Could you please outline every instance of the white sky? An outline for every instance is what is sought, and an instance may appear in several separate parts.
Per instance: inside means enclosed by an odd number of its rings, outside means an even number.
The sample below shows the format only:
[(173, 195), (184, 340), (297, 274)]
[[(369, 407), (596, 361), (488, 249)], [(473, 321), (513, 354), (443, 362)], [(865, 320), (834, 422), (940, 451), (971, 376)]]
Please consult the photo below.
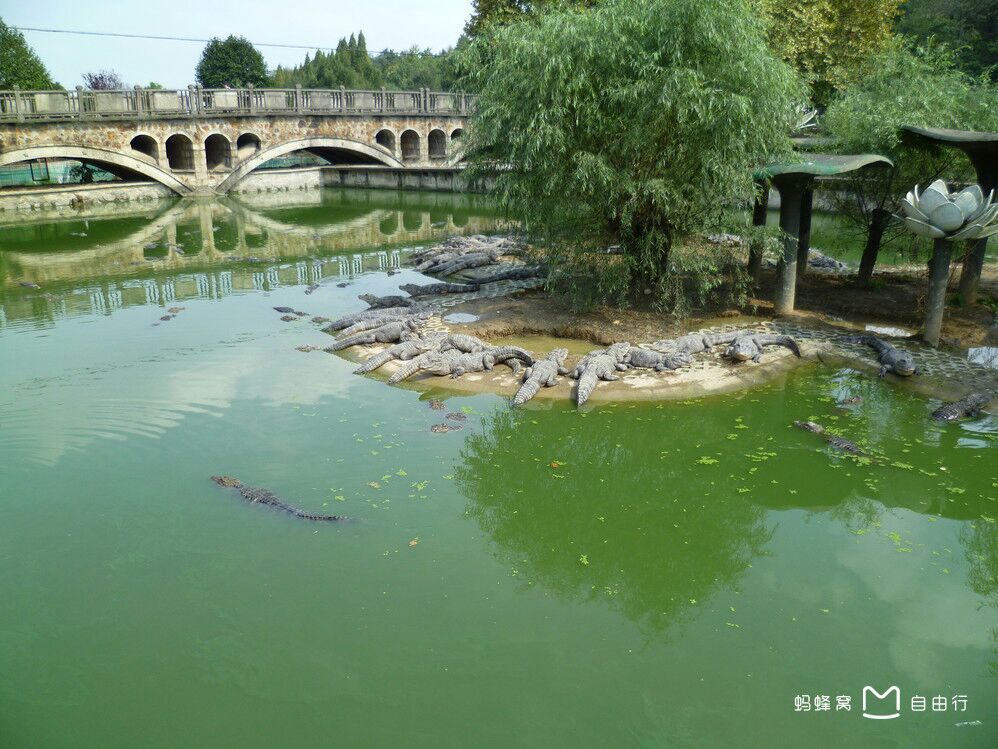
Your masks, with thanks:
[[(251, 41), (334, 47), (339, 38), (363, 29), (370, 51), (388, 48), (403, 49), (416, 45), (438, 50), (455, 44), (471, 12), (471, 0), (365, 0), (173, 0), (169, 2), (90, 0), (0, 0), (0, 16), (8, 25), (203, 38), (243, 35)], [(113, 68), (128, 85), (156, 82), (173, 88), (194, 82), (194, 69), (204, 45), (200, 43), (106, 38), (25, 31), (25, 37), (49, 69), (52, 77), (68, 89), (78, 85), (84, 72)], [(306, 50), (260, 47), (269, 68), (297, 64), (304, 58)]]

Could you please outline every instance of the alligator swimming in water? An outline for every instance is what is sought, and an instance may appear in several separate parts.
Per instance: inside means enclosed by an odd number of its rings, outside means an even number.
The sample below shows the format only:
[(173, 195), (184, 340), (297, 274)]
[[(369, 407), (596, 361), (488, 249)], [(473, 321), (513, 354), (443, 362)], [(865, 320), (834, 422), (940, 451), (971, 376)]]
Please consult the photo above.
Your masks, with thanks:
[(378, 296), (371, 294), (362, 294), (357, 297), (368, 304), (370, 309), (378, 309), (392, 307), (408, 307), (417, 303), (412, 297), (406, 297), (399, 295)]
[(313, 521), (343, 521), (349, 519), (344, 516), (313, 514), (285, 502), (268, 490), (247, 486), (239, 480), (229, 476), (211, 476), (212, 481), (222, 487), (236, 489), (243, 498), (249, 503), (267, 505), (281, 510), (301, 519)]
[(828, 433), (823, 426), (810, 421), (805, 421), (795, 420), (793, 424), (797, 427), (823, 436), (827, 443), (839, 449), (852, 454), (861, 455), (865, 454), (863, 450), (853, 443), (843, 438)]
[(363, 345), (375, 343), (394, 343), (408, 340), (415, 337), (419, 322), (411, 318), (394, 322), (390, 322), (369, 330), (339, 338), (327, 351), (338, 351), (356, 345)]
[(445, 337), (445, 333), (439, 332), (426, 335), (398, 343), (366, 359), (353, 373), (361, 374), (373, 371), (390, 361), (395, 360), (407, 361), (421, 354), (438, 350)]
[(863, 344), (871, 347), (877, 352), (878, 360), (881, 366), (877, 376), (884, 377), (889, 372), (904, 377), (920, 374), (911, 354), (870, 335), (860, 335), (858, 336), (848, 336), (843, 339), (845, 342)]
[(512, 400), (512, 406), (520, 406), (535, 396), (541, 387), (550, 387), (556, 384), (558, 375), (566, 375), (569, 371), (563, 366), (569, 350), (563, 348), (555, 348), (543, 359), (537, 360), (525, 370), (523, 377), (523, 383)]
[(674, 339), (659, 340), (650, 345), (651, 350), (669, 354), (680, 353), (691, 354), (703, 352), (717, 345), (730, 343), (740, 337), (752, 334), (753, 331), (741, 330), (717, 334), (710, 334), (699, 332), (690, 333)]
[(692, 364), (692, 357), (686, 353), (663, 353), (638, 347), (631, 347), (624, 360), (624, 364), (633, 368), (648, 368), (659, 372), (667, 370), (673, 370)]
[(763, 347), (769, 345), (778, 345), (788, 348), (800, 359), (801, 353), (799, 346), (792, 337), (784, 335), (771, 335), (749, 334), (735, 338), (724, 352), (724, 356), (735, 361), (745, 361), (750, 359), (755, 362), (759, 362), (763, 353)]
[(614, 344), (603, 351), (591, 352), (581, 359), (572, 374), (578, 381), (576, 392), (576, 403), (580, 406), (587, 402), (594, 390), (599, 380), (612, 381), (621, 379), (614, 372), (619, 371), (625, 371), (627, 367), (624, 361), (631, 347), (628, 342)]
[(945, 404), (935, 410), (932, 414), (932, 419), (943, 421), (951, 421), (966, 417), (976, 418), (984, 407), (991, 401), (991, 397), (984, 394), (972, 393), (957, 401)]

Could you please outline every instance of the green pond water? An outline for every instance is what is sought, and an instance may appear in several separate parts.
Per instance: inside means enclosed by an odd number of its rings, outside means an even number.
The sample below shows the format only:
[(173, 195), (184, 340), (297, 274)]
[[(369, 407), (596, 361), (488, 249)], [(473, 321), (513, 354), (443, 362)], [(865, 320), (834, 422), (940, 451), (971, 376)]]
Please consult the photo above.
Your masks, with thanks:
[[(331, 192), (156, 206), (131, 215), (0, 226), (0, 747), (742, 747), (991, 747), (998, 743), (998, 421), (993, 416), (941, 427), (926, 418), (936, 404), (851, 370), (805, 369), (777, 384), (739, 394), (686, 402), (609, 404), (578, 412), (568, 403), (545, 401), (514, 413), (500, 394), (446, 398), (445, 412), (428, 407), (431, 395), (357, 376), (344, 358), (294, 348), (329, 341), (308, 319), (285, 324), (271, 308), (282, 305), (329, 317), (361, 308), (357, 293), (390, 291), (421, 276), (404, 266), (405, 248), (456, 232), (488, 231), (496, 222), (486, 203), (452, 195)], [(234, 475), (310, 511), (348, 515), (343, 524), (313, 524), (244, 501), (208, 480), (213, 473)], [(806, 417), (837, 428), (881, 457), (868, 463), (848, 459), (789, 422)], [(900, 717), (884, 721), (862, 717), (866, 687), (900, 689)], [(871, 700), (868, 713), (885, 714), (893, 701)], [(429, 428), (442, 421), (464, 429), (436, 435)], [(862, 404), (842, 409), (836, 401), (861, 394)]]

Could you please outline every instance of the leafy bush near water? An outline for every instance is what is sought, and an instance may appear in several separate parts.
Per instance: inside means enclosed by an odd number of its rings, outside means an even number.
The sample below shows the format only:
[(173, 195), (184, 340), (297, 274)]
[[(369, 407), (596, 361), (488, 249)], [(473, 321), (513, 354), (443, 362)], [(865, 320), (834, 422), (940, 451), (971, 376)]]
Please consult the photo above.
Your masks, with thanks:
[[(745, 0), (611, 0), (587, 11), (562, 10), (498, 29), (474, 41), (464, 63), (479, 99), (470, 130), (468, 152), (473, 178), (491, 178), (502, 211), (522, 224), (554, 262), (553, 287), (568, 292), (578, 305), (645, 301), (658, 309), (681, 310), (732, 285), (731, 266), (721, 249), (678, 250), (682, 240), (715, 225), (726, 207), (751, 200), (753, 168), (789, 154), (793, 103), (803, 97), (799, 78), (767, 48), (762, 25)], [(620, 256), (607, 256), (603, 250), (612, 244), (622, 247)]]

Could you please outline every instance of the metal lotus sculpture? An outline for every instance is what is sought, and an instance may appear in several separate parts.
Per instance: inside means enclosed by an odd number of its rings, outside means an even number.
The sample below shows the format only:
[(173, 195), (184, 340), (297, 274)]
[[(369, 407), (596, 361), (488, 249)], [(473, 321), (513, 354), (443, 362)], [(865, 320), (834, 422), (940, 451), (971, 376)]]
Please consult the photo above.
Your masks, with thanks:
[(920, 193), (918, 186), (908, 193), (902, 202), (904, 224), (916, 235), (951, 241), (973, 240), (983, 238), (998, 232), (998, 204), (993, 203), (994, 189), (985, 197), (979, 185), (974, 184), (958, 192), (950, 192), (943, 180), (937, 180)]

